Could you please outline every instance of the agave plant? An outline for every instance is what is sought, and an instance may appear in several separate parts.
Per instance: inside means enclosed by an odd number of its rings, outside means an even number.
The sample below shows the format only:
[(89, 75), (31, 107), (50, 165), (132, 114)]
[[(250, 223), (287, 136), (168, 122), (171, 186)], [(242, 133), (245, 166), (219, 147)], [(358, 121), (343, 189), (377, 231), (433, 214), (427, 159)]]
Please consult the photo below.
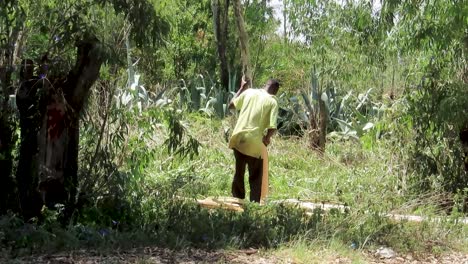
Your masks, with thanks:
[(215, 115), (219, 118), (223, 118), (227, 116), (229, 112), (228, 106), (230, 101), (233, 97), (235, 95), (236, 73), (230, 75), (229, 86), (227, 91), (221, 87), (212, 82), (211, 93), (209, 94), (210, 98), (205, 107), (206, 108), (200, 109), (204, 112), (210, 115)]
[(140, 75), (135, 73), (133, 83), (131, 83), (128, 89), (118, 89), (116, 97), (117, 97), (117, 104), (119, 107), (122, 106), (129, 107), (127, 108), (132, 109), (135, 105), (137, 108), (139, 113), (141, 113), (143, 109), (147, 107), (152, 104), (152, 101), (149, 94), (143, 85), (139, 84)]
[[(327, 122), (326, 132), (331, 131), (328, 135), (330, 137), (339, 137), (343, 139), (347, 139), (351, 138), (358, 139), (366, 133), (375, 127), (374, 120), (381, 117), (386, 107), (380, 103), (372, 103), (371, 98), (372, 88), (356, 96), (351, 90), (344, 95), (340, 96), (336, 85), (332, 82), (328, 82), (328, 86), (324, 89), (324, 87), (320, 87), (318, 75), (314, 67), (311, 74), (310, 90), (302, 90), (300, 93), (303, 100), (303, 107), (295, 101), (295, 96), (287, 104), (281, 104), (287, 106), (280, 115), (280, 119), (289, 120), (288, 126), (295, 126), (290, 122), (295, 122), (296, 127), (304, 123), (307, 129), (319, 129), (319, 123), (320, 103), (323, 103), (326, 114)], [(292, 116), (301, 117), (295, 120)]]
[(385, 105), (381, 103), (375, 103), (370, 100), (371, 96), (372, 88), (365, 93), (361, 93), (354, 97), (351, 91), (341, 100), (341, 109), (345, 110), (341, 112), (341, 115), (332, 117), (332, 122), (336, 123), (337, 125), (336, 129), (328, 135), (332, 137), (338, 137), (346, 139), (351, 138), (358, 139), (371, 130), (376, 126), (375, 121), (381, 118), (386, 109)]
[(278, 97), (279, 101), (278, 127), (278, 131), (281, 135), (286, 136), (302, 136), (304, 131), (308, 126), (309, 118), (308, 120), (307, 112), (301, 104), (300, 100), (297, 96), (293, 96), (289, 97), (283, 94)]
[(210, 78), (210, 84), (207, 84), (206, 78), (200, 74), (195, 78), (189, 81), (183, 80), (179, 80), (179, 86), (176, 86), (173, 90), (173, 96), (179, 101), (178, 109), (186, 109), (192, 112), (202, 112), (210, 116), (215, 116), (219, 118), (223, 118), (229, 113), (228, 104), (234, 94), (235, 80), (235, 74), (231, 76), (230, 84), (227, 91), (218, 85)]

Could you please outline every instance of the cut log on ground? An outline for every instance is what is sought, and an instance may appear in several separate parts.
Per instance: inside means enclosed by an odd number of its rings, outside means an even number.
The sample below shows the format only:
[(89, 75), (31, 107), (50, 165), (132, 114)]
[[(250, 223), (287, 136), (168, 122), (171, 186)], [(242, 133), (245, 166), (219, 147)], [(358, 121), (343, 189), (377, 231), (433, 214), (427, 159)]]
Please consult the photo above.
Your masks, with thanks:
[[(283, 200), (277, 200), (268, 202), (271, 204), (286, 204), (296, 206), (301, 209), (304, 210), (306, 215), (312, 216), (315, 210), (320, 210), (324, 212), (328, 212), (331, 210), (337, 210), (341, 212), (347, 212), (352, 209), (344, 204), (336, 203), (331, 203), (329, 202), (325, 203), (305, 201), (296, 199), (287, 199)], [(230, 197), (209, 197), (205, 199), (198, 199), (197, 203), (205, 208), (212, 209), (222, 209), (240, 212), (244, 212), (243, 206), (245, 202), (241, 199)], [(422, 222), (439, 222), (448, 221), (449, 217), (431, 217), (411, 215), (396, 214), (386, 213), (381, 216), (395, 221)], [(468, 218), (460, 218), (451, 220), (461, 224), (468, 224)]]

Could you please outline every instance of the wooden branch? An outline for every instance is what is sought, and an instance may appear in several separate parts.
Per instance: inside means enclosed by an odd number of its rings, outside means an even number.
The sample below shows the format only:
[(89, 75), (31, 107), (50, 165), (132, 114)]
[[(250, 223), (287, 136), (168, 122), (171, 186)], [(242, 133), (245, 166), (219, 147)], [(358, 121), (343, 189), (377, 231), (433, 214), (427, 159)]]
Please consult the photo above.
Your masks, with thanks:
[(63, 86), (66, 100), (76, 113), (80, 112), (90, 89), (99, 76), (100, 68), (103, 61), (100, 52), (100, 41), (94, 38), (81, 41), (77, 46), (78, 50), (77, 59), (74, 69), (69, 73)]
[(211, 5), (213, 16), (213, 23), (216, 41), (218, 54), (220, 65), (220, 71), (221, 83), (224, 89), (228, 92), (229, 82), (229, 68), (226, 53), (227, 47), (228, 25), (228, 20), (229, 0), (225, 0), (225, 5), (221, 7), (220, 0), (212, 0)]
[(241, 49), (242, 70), (245, 77), (250, 80), (250, 86), (252, 82), (252, 77), (250, 64), (249, 49), (249, 43), (248, 36), (247, 32), (245, 28), (245, 23), (243, 17), (242, 8), (240, 0), (234, 0), (233, 3), (234, 13), (236, 18), (236, 22), (239, 34), (240, 45)]

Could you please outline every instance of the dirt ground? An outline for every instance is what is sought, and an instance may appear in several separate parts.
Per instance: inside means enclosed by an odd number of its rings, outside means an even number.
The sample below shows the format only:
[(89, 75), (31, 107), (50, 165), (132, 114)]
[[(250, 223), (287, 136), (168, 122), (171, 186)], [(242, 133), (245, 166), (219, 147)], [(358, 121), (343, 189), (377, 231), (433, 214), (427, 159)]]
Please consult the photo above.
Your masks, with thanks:
[(376, 257), (368, 253), (369, 259), (368, 263), (377, 264), (377, 263), (394, 264), (401, 264), (405, 263), (416, 264), (449, 264), (453, 263), (454, 264), (468, 264), (468, 254), (459, 253), (453, 252), (449, 254), (445, 254), (438, 256), (432, 255), (428, 255), (416, 257), (410, 255), (396, 256), (395, 258), (387, 259), (383, 259)]
[(0, 259), (0, 263), (13, 263), (62, 264), (78, 263), (79, 264), (116, 263), (139, 263), (164, 264), (175, 263), (182, 264), (205, 263), (225, 263), (248, 264), (286, 263), (273, 256), (269, 257), (261, 254), (256, 250), (226, 251), (207, 251), (194, 249), (190, 249), (182, 251), (175, 251), (159, 248), (151, 248), (147, 247), (125, 251), (116, 251), (108, 253), (103, 253), (95, 251), (76, 251), (62, 254), (44, 255), (25, 257), (16, 259), (4, 260), (5, 262)]
[[(14, 259), (0, 259), (0, 263), (10, 263), (14, 264), (19, 263), (56, 264), (68, 264), (72, 263), (85, 264), (110, 263), (143, 263), (160, 264), (173, 263), (184, 264), (207, 263), (261, 264), (299, 264), (304, 262), (293, 257), (279, 257), (272, 254), (255, 250), (248, 250), (226, 251), (222, 250), (214, 251), (208, 251), (192, 249), (181, 251), (175, 251), (159, 248), (152, 248), (148, 247), (124, 251), (117, 251), (106, 253), (100, 253), (96, 251), (77, 251), (59, 254), (33, 256)], [(389, 259), (385, 259), (378, 256), (371, 252), (356, 252), (356, 254), (361, 254), (362, 263), (381, 263), (392, 264), (409, 263), (414, 264), (445, 263), (468, 264), (468, 254), (458, 253), (455, 252), (438, 256), (432, 255), (426, 255), (417, 257), (410, 255), (397, 255)], [(345, 257), (334, 257), (332, 258), (318, 259), (313, 263), (357, 263), (349, 258)]]

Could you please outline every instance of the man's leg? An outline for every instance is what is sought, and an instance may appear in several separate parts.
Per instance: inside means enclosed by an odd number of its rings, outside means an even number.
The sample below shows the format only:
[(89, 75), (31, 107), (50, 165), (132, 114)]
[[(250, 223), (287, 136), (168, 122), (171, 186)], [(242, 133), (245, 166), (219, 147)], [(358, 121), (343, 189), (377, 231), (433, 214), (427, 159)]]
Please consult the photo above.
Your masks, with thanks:
[(232, 185), (232, 195), (237, 198), (244, 199), (245, 197), (245, 190), (244, 179), (246, 163), (246, 158), (247, 156), (234, 149), (235, 163), (235, 173)]
[(248, 162), (249, 175), (250, 193), (250, 200), (256, 202), (260, 202), (262, 185), (263, 160), (251, 157), (249, 157)]

